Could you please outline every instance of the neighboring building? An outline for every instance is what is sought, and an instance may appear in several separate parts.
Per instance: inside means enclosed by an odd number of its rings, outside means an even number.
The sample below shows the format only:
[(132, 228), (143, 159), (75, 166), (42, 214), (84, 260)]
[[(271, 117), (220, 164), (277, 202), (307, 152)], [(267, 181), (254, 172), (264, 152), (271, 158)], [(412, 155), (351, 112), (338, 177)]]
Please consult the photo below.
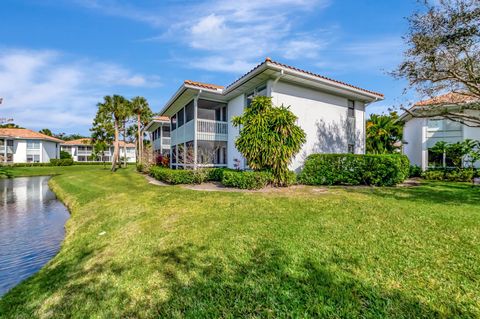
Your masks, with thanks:
[(153, 155), (157, 155), (170, 156), (170, 119), (165, 116), (160, 116), (158, 117), (154, 117), (152, 121), (145, 127), (143, 131), (149, 133), (150, 140), (152, 144)]
[[(454, 121), (441, 117), (423, 118), (413, 117), (407, 111), (401, 115), (399, 119), (405, 122), (403, 137), (403, 151), (408, 157), (412, 165), (418, 165), (424, 170), (431, 166), (440, 165), (435, 162), (439, 160), (428, 150), (440, 141), (444, 141), (448, 143), (453, 143), (462, 141), (466, 139), (480, 140), (480, 127), (470, 127)], [(434, 107), (451, 108), (458, 107), (459, 104), (464, 105), (475, 101), (470, 98), (453, 93), (449, 93), (434, 98), (416, 103), (409, 111), (413, 112), (417, 109), (428, 107)], [(466, 110), (469, 114), (480, 116), (480, 111)], [(450, 159), (447, 158), (447, 166)]]
[(190, 81), (186, 80), (161, 111), (161, 115), (170, 117), (171, 154), (170, 159), (172, 168), (221, 167), (246, 168), (245, 160), (235, 147), (235, 142), (240, 130), (232, 126), (231, 118), (240, 115), (256, 95), (272, 97), (274, 105), (290, 106), (290, 110), (298, 117), (297, 123), (306, 133), (307, 139), (300, 152), (292, 162), (291, 169), (298, 169), (303, 163), (305, 157), (312, 153), (365, 153), (365, 107), (370, 103), (384, 99), (382, 94), (367, 90), (267, 59), (227, 87)]
[(0, 128), (0, 163), (46, 163), (50, 161), (50, 159), (59, 159), (60, 145), (63, 141), (59, 139), (36, 132), (28, 129), (12, 128)]
[[(103, 158), (92, 158), (93, 149), (93, 145), (91, 145), (91, 138), (83, 138), (69, 141), (64, 141), (61, 145), (61, 150), (69, 153), (72, 157), (74, 161), (79, 162), (110, 162), (114, 151), (113, 145), (108, 147), (104, 154)], [(127, 162), (136, 162), (136, 155), (135, 144), (131, 143), (126, 143), (126, 151)], [(123, 158), (125, 156), (124, 149), (124, 142), (120, 140), (120, 158)]]

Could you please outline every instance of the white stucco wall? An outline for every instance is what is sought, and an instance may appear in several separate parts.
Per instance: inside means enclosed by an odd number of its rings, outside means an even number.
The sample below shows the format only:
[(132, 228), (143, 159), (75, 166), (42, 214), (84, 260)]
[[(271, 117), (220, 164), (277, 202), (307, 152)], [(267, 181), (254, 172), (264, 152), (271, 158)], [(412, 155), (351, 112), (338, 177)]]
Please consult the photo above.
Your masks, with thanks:
[[(429, 145), (433, 144), (440, 140), (444, 140), (450, 143), (467, 139), (480, 140), (480, 128), (476, 127), (469, 127), (462, 124), (462, 131), (461, 136), (453, 138), (435, 138), (435, 133), (430, 132), (433, 138), (429, 138), (427, 135), (428, 120), (421, 118), (414, 118), (406, 122), (404, 127), (403, 134), (404, 134), (403, 139), (406, 143), (403, 147), (403, 152), (409, 159), (412, 165), (417, 165), (421, 166), (423, 170), (427, 169), (428, 163), (428, 149)], [(480, 111), (467, 111), (468, 113), (480, 116)], [(480, 167), (480, 162), (475, 165)]]
[(22, 163), (26, 162), (26, 140), (14, 140), (14, 155), (13, 159), (14, 163)]
[(245, 98), (243, 94), (241, 94), (228, 102), (228, 117), (229, 121), (228, 126), (227, 154), (227, 166), (230, 168), (234, 168), (234, 160), (239, 158), (240, 162), (240, 168), (245, 168), (245, 160), (239, 151), (235, 147), (235, 140), (238, 138), (239, 128), (232, 125), (232, 117), (242, 115), (244, 110), (245, 102)]
[[(303, 146), (300, 152), (293, 161), (291, 165), (291, 169), (296, 170), (302, 166), (305, 158), (312, 153), (344, 153), (348, 152), (347, 129), (348, 98), (334, 95), (290, 84), (285, 82), (280, 81), (271, 87), (271, 92), (274, 105), (290, 106), (290, 110), (298, 117), (298, 125), (300, 125), (307, 135), (306, 142)], [(355, 153), (364, 153), (364, 139), (365, 125), (364, 104), (355, 100)]]
[(405, 123), (403, 131), (403, 141), (407, 143), (403, 145), (403, 150), (404, 154), (408, 157), (412, 165), (417, 165), (425, 169), (426, 167), (426, 155), (424, 151), (426, 148), (425, 134), (426, 124), (426, 119), (416, 118)]
[(60, 148), (59, 144), (54, 142), (48, 141), (42, 141), (41, 144), (42, 144), (41, 151), (42, 149), (41, 162), (49, 162), (51, 158), (52, 159), (55, 159), (60, 158), (59, 154)]

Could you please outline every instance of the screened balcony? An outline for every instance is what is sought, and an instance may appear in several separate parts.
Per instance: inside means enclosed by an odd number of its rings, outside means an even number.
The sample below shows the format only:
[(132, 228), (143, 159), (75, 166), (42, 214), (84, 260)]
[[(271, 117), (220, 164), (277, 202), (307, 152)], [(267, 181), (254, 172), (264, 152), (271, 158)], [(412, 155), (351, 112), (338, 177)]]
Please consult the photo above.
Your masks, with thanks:
[(194, 99), (187, 104), (171, 117), (171, 130), (170, 134), (171, 142), (171, 163), (173, 167), (222, 166), (226, 165), (226, 143), (228, 138), (227, 105), (226, 103), (219, 102), (201, 99), (196, 100)]

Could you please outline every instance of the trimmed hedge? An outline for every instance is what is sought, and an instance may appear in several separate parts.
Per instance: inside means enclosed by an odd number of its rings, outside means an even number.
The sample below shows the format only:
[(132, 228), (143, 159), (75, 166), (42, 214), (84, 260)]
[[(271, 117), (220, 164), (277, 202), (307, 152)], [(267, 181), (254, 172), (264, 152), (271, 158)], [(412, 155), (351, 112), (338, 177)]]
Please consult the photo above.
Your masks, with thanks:
[(422, 177), (427, 180), (445, 181), (460, 182), (471, 182), (478, 174), (478, 172), (470, 168), (468, 169), (430, 169), (422, 173)]
[(223, 177), (221, 183), (225, 186), (230, 187), (234, 187), (242, 189), (260, 189), (265, 187), (269, 184), (273, 182), (273, 176), (270, 172), (248, 171), (235, 171), (232, 170), (228, 171), (223, 171)]
[(150, 168), (150, 175), (156, 179), (172, 185), (183, 184), (199, 184), (207, 180), (208, 175), (206, 171), (202, 170), (175, 170), (168, 168), (156, 166)]
[(39, 167), (52, 166), (51, 163), (11, 163), (7, 164), (1, 164), (0, 167)]
[(308, 185), (336, 185), (340, 184), (349, 185), (364, 185), (387, 186), (392, 186), (402, 182), (409, 176), (410, 166), (408, 158), (404, 155), (396, 154), (363, 155), (357, 154), (312, 154), (306, 159), (304, 167), (299, 176), (299, 182)]
[(409, 177), (421, 177), (423, 172), (421, 167), (417, 165), (411, 165), (409, 171)]
[(73, 165), (74, 162), (73, 159), (69, 158), (65, 159), (52, 159), (50, 160), (50, 164), (53, 166), (69, 166)]

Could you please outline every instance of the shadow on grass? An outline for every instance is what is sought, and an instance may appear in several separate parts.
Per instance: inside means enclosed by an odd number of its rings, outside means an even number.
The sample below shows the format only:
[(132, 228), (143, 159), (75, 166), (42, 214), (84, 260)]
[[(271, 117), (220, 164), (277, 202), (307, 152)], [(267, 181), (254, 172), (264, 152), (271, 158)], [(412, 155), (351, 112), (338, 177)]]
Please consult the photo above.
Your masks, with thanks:
[[(281, 250), (263, 245), (252, 250), (251, 255), (245, 261), (208, 257), (203, 254), (204, 249), (191, 245), (158, 252), (160, 260), (161, 270), (170, 269), (165, 275), (169, 282), (170, 298), (165, 302), (157, 304), (157, 314), (161, 317), (217, 318), (222, 317), (270, 317), (274, 318), (285, 317), (342, 317), (346, 318), (365, 317), (383, 318), (387, 317), (404, 318), (437, 318), (445, 315), (416, 300), (397, 291), (385, 291), (363, 284), (352, 275), (335, 269), (335, 261), (323, 263), (309, 259), (296, 262)], [(450, 304), (448, 316), (474, 316)], [(191, 276), (191, 280), (184, 279)]]
[[(403, 318), (474, 317), (467, 306), (461, 307), (446, 299), (442, 304), (444, 314), (399, 291), (387, 291), (364, 284), (352, 274), (338, 269), (342, 264), (356, 261), (334, 259), (322, 262), (310, 259), (295, 260), (282, 250), (267, 244), (256, 246), (244, 257), (230, 256), (227, 251), (215, 256), (204, 247), (192, 245), (179, 246), (164, 250), (160, 249), (148, 257), (154, 262), (147, 265), (141, 260), (120, 264), (111, 261), (97, 262), (86, 269), (85, 264), (100, 252), (86, 249), (53, 267), (49, 267), (17, 288), (13, 289), (0, 303), (0, 316), (15, 318), (24, 317), (68, 318), (75, 317), (124, 318), (174, 318), (267, 317), (271, 318), (294, 317), (344, 317), (384, 318), (388, 317)], [(129, 278), (128, 270), (142, 268), (143, 278)], [(136, 291), (129, 286), (128, 281), (144, 283), (143, 292)], [(126, 285), (116, 285), (104, 278), (120, 277)], [(163, 298), (154, 292), (161, 286), (168, 294)], [(155, 275), (159, 282), (152, 282), (147, 277)]]
[(344, 189), (348, 192), (358, 192), (376, 196), (383, 198), (389, 198), (398, 200), (437, 204), (451, 204), (455, 205), (462, 204), (476, 204), (480, 203), (480, 187), (465, 183), (426, 182), (420, 186), (406, 187), (357, 188), (345, 187)]

